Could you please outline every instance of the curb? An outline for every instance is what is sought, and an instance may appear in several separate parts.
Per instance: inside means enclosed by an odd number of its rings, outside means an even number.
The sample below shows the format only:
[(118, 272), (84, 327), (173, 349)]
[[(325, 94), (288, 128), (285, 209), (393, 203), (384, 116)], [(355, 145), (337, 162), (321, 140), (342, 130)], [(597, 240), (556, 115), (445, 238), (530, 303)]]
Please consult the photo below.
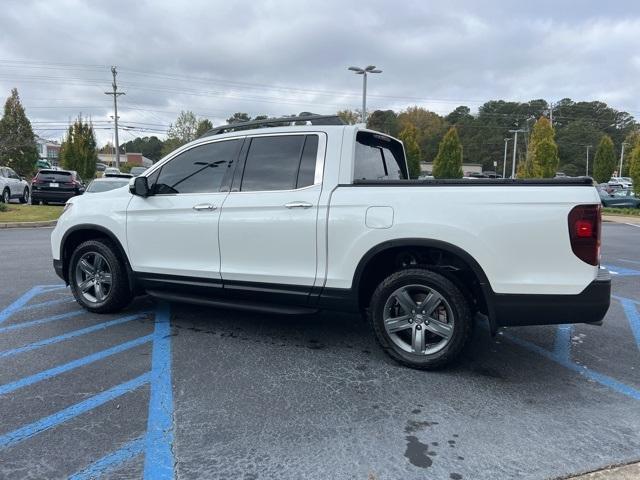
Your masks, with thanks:
[(11, 228), (31, 228), (50, 227), (54, 227), (57, 223), (57, 219), (52, 221), (48, 221), (26, 222), (10, 222), (0, 223), (0, 229)]
[(634, 463), (617, 467), (611, 467), (577, 476), (565, 477), (568, 480), (633, 480), (639, 478), (640, 472), (640, 463)]
[(613, 215), (606, 215), (606, 214), (602, 216), (603, 221), (607, 222), (622, 223), (628, 223), (640, 225), (640, 216), (635, 216)]

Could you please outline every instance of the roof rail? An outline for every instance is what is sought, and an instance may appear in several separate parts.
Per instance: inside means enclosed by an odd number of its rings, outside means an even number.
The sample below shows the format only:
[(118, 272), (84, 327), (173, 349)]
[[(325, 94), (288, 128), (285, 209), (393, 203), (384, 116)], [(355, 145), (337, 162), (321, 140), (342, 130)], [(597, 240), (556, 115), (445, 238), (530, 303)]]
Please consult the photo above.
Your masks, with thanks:
[(200, 138), (208, 136), (216, 135), (232, 131), (254, 128), (261, 128), (297, 124), (301, 124), (306, 125), (308, 121), (312, 125), (343, 125), (346, 123), (337, 115), (317, 115), (311, 114), (309, 115), (304, 115), (276, 118), (272, 118), (243, 122), (234, 123), (215, 127), (203, 134)]

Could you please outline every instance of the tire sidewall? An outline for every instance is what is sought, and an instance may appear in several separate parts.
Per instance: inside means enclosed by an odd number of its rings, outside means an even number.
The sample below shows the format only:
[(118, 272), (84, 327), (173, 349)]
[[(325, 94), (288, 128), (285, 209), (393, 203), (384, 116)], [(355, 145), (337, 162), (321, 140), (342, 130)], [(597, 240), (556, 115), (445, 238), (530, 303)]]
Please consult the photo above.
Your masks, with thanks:
[[(419, 269), (410, 269), (398, 272), (390, 276), (378, 286), (372, 297), (370, 308), (370, 320), (380, 345), (394, 358), (404, 364), (416, 368), (436, 368), (441, 367), (455, 359), (465, 345), (471, 331), (472, 319), (467, 301), (458, 287), (444, 276), (429, 270)], [(384, 324), (384, 307), (390, 295), (399, 288), (409, 285), (423, 285), (437, 291), (448, 302), (455, 319), (453, 336), (449, 343), (438, 352), (428, 355), (418, 355), (404, 351), (393, 342), (386, 331)]]
[[(76, 301), (88, 310), (101, 313), (115, 311), (123, 307), (125, 303), (125, 299), (130, 298), (127, 275), (120, 259), (114, 250), (112, 246), (100, 240), (91, 240), (83, 243), (78, 246), (73, 253), (69, 262), (68, 271), (68, 278), (71, 289)], [(76, 284), (75, 276), (76, 266), (83, 255), (91, 252), (98, 253), (103, 256), (108, 264), (112, 277), (111, 290), (103, 302), (91, 302), (84, 298), (80, 290)]]
[(2, 193), (2, 197), (1, 198), (2, 202), (8, 204), (10, 201), (10, 195), (9, 190), (5, 188)]

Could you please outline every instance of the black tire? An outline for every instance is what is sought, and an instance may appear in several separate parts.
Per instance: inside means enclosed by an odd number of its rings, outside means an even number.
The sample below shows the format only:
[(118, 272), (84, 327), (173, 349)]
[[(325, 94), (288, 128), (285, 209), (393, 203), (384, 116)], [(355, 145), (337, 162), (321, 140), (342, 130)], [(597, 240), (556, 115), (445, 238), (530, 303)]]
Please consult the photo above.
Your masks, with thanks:
[(3, 203), (7, 203), (7, 205), (10, 201), (10, 192), (8, 188), (5, 188), (2, 193), (0, 200)]
[[(388, 355), (398, 362), (406, 366), (417, 369), (430, 370), (441, 368), (452, 363), (458, 358), (471, 336), (473, 324), (473, 318), (468, 301), (459, 288), (448, 278), (427, 269), (417, 268), (402, 270), (389, 276), (377, 287), (372, 296), (369, 308), (369, 320), (379, 344)], [(407, 286), (425, 288), (425, 290), (438, 293), (444, 301), (437, 306), (445, 312), (447, 318), (452, 315), (451, 333), (441, 349), (432, 353), (418, 353), (409, 352), (399, 346), (398, 341), (402, 342), (398, 337), (394, 340), (385, 327), (384, 317), (385, 313), (385, 306), (393, 297), (394, 293)], [(418, 314), (419, 320), (411, 320), (410, 333), (404, 333), (412, 336), (419, 322), (424, 329), (422, 335), (436, 335), (427, 331), (430, 318), (423, 320), (424, 316)], [(439, 336), (434, 336), (435, 342)]]
[(19, 200), (21, 204), (25, 204), (28, 203), (30, 195), (29, 193), (30, 193), (28, 188), (25, 188), (23, 194), (23, 195)]
[[(74, 251), (70, 260), (67, 273), (72, 292), (77, 302), (88, 311), (99, 313), (110, 313), (120, 311), (130, 303), (133, 297), (129, 283), (126, 265), (112, 242), (106, 239), (92, 240), (81, 243)], [(106, 262), (111, 275), (111, 286), (103, 301), (91, 301), (85, 297), (76, 279), (76, 272), (79, 261), (87, 254), (98, 254)]]
[(42, 200), (41, 203), (43, 205), (48, 205), (49, 203), (48, 201)]

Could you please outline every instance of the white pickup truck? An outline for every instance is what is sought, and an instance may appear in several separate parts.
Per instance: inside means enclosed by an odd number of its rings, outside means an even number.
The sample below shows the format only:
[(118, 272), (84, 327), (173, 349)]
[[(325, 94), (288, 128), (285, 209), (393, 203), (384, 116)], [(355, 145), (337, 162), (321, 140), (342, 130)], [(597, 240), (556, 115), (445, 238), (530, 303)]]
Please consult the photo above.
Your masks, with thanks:
[(415, 368), (439, 368), (456, 358), (469, 338), (475, 313), (487, 315), (493, 332), (504, 326), (601, 322), (610, 304), (610, 277), (600, 266), (600, 197), (589, 179), (519, 180), (407, 180), (407, 166), (401, 141), (357, 125), (341, 125), (335, 117), (297, 117), (295, 125), (273, 126), (293, 119), (222, 126), (171, 153), (124, 188), (70, 199), (52, 234), (53, 264), (58, 275), (69, 284), (78, 303), (92, 312), (115, 312), (125, 307), (135, 295), (145, 293), (163, 299), (276, 313), (305, 313), (326, 309), (366, 313), (381, 347), (397, 361)]

